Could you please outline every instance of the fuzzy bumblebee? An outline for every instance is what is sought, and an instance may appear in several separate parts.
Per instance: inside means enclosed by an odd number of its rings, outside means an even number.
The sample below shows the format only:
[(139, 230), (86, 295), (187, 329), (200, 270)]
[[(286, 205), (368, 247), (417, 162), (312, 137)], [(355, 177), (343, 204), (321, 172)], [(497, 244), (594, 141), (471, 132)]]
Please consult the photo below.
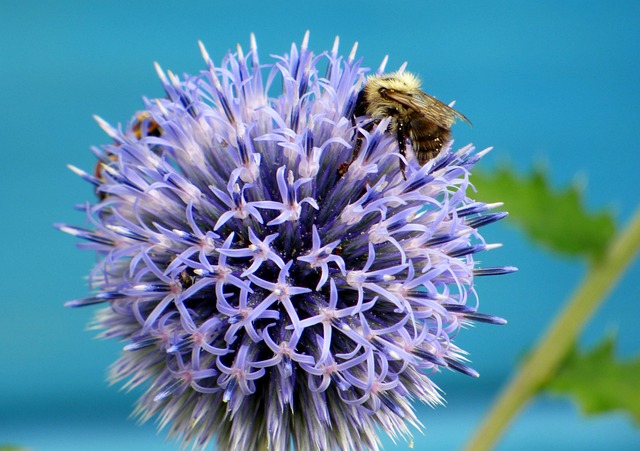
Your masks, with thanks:
[[(366, 115), (370, 120), (364, 124), (363, 129), (369, 132), (387, 117), (391, 119), (387, 131), (396, 137), (400, 154), (406, 158), (407, 140), (410, 144), (418, 162), (422, 166), (428, 161), (436, 157), (445, 144), (451, 139), (450, 128), (458, 118), (470, 124), (469, 120), (462, 114), (420, 89), (421, 83), (416, 76), (408, 72), (396, 72), (394, 73), (370, 76), (357, 98), (354, 113), (354, 119)], [(359, 136), (353, 155), (353, 161), (358, 155), (363, 138)], [(400, 167), (404, 177), (406, 165), (404, 160), (400, 158)]]

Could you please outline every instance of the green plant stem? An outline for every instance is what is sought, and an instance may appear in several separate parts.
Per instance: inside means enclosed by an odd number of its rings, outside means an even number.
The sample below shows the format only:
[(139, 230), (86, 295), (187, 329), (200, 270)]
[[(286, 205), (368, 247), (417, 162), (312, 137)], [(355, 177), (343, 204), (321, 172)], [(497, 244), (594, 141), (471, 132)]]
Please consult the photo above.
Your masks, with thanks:
[(610, 242), (603, 258), (591, 266), (582, 283), (559, 315), (516, 374), (501, 393), (483, 422), (467, 444), (466, 449), (470, 451), (478, 451), (491, 449), (499, 439), (505, 429), (523, 407), (553, 375), (575, 342), (577, 337), (592, 314), (615, 285), (640, 249), (640, 210), (638, 210), (625, 230)]

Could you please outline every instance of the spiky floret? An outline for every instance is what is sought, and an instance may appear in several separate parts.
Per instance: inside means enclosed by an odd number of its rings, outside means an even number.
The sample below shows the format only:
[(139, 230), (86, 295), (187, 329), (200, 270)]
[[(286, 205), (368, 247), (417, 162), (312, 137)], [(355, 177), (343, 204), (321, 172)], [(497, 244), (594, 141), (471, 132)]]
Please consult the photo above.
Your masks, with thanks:
[[(454, 152), (448, 148), (423, 168), (412, 162), (404, 179), (398, 168), (395, 139), (387, 133), (385, 120), (365, 136), (361, 152), (346, 174), (339, 174), (340, 164), (350, 160), (355, 132), (350, 118), (366, 72), (352, 54), (346, 60), (338, 54), (337, 39), (332, 51), (315, 56), (304, 42), (270, 65), (261, 65), (253, 36), (250, 53), (228, 53), (217, 68), (202, 47), (207, 69), (199, 75), (180, 78), (157, 68), (167, 97), (145, 101), (145, 109), (123, 131), (98, 120), (113, 142), (94, 150), (101, 164), (95, 176), (74, 167), (75, 172), (96, 187), (100, 201), (84, 206), (92, 228), (59, 225), (60, 229), (87, 241), (81, 246), (102, 256), (89, 278), (95, 294), (68, 303), (71, 307), (107, 303), (94, 321), (104, 337), (125, 340), (124, 353), (111, 369), (111, 379), (128, 387), (147, 386), (134, 411), (143, 421), (157, 416), (161, 427), (168, 426), (170, 435), (202, 448), (215, 436), (219, 450), (229, 449), (377, 449), (376, 424), (392, 436), (411, 436), (407, 425), (421, 426), (410, 402), (415, 399), (434, 405), (442, 399), (429, 374), (446, 367), (474, 376), (478, 374), (464, 363), (463, 353), (451, 339), (468, 322), (504, 323), (501, 319), (477, 312), (474, 276), (512, 271), (510, 267), (477, 269), (473, 254), (490, 248), (476, 229), (505, 216), (489, 212), (494, 206), (469, 199), (469, 171), (482, 155), (469, 146)], [(268, 90), (279, 79), (283, 90), (274, 97)]]

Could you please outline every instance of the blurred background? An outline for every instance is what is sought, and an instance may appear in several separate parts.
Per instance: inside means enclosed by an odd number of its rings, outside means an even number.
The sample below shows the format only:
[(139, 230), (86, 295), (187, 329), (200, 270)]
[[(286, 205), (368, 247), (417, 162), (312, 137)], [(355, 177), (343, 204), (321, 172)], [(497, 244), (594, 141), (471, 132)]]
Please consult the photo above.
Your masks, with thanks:
[[(306, 29), (311, 31), (310, 48), (317, 53), (330, 49), (336, 34), (341, 38), (341, 53), (348, 54), (355, 40), (364, 65), (375, 69), (388, 53), (390, 71), (405, 63), (423, 79), (425, 90), (446, 102), (457, 99), (456, 107), (473, 121), (473, 127), (461, 125), (453, 129), (458, 147), (472, 141), (478, 148), (496, 147), (480, 164), (486, 170), (507, 161), (524, 174), (537, 164), (547, 166), (553, 185), (559, 188), (578, 180), (584, 187), (586, 202), (591, 209), (609, 208), (622, 228), (639, 204), (638, 171), (640, 167), (640, 2), (611, 2), (381, 1), (265, 2), (169, 1), (130, 2), (38, 1), (0, 1), (0, 189), (2, 196), (1, 236), (5, 236), (0, 267), (0, 443), (21, 444), (35, 450), (178, 450), (149, 424), (140, 427), (128, 417), (137, 394), (120, 392), (106, 383), (107, 366), (115, 360), (123, 344), (93, 340), (95, 332), (85, 330), (95, 309), (65, 310), (63, 302), (88, 294), (85, 278), (96, 257), (73, 247), (79, 241), (52, 228), (54, 221), (85, 225), (85, 218), (71, 207), (94, 197), (93, 190), (65, 167), (68, 162), (91, 172), (96, 163), (88, 147), (110, 141), (91, 118), (94, 113), (114, 124), (127, 121), (142, 105), (141, 96), (163, 96), (152, 62), (178, 73), (196, 73), (204, 67), (196, 41), (202, 39), (215, 63), (239, 42), (247, 51), (251, 31), (256, 34), (262, 63), (300, 43)], [(480, 325), (461, 334), (457, 344), (470, 352), (473, 365), (481, 374), (480, 380), (446, 372), (433, 377), (446, 394), (447, 406), (434, 409), (417, 406), (427, 433), (415, 437), (414, 450), (459, 449), (486, 412), (495, 395), (583, 277), (585, 266), (551, 254), (528, 242), (507, 220), (483, 230), (487, 240), (506, 244), (483, 259), (486, 265), (516, 265), (521, 271), (510, 276), (483, 278), (478, 285), (482, 311), (508, 318), (508, 326)], [(640, 434), (622, 413), (585, 418), (570, 400), (544, 396), (531, 403), (504, 437), (498, 449), (639, 449)], [(629, 356), (640, 350), (639, 262), (635, 263), (583, 333), (579, 344), (589, 347), (610, 331), (618, 334), (618, 355)], [(384, 439), (385, 449), (407, 449), (408, 445)]]

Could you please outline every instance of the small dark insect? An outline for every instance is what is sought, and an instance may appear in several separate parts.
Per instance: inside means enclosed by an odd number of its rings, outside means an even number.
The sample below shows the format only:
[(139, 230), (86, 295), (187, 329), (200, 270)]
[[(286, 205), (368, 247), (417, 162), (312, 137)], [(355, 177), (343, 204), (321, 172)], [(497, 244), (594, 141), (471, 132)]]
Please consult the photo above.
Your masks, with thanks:
[[(407, 72), (396, 72), (396, 73), (372, 76), (368, 77), (365, 86), (360, 92), (356, 101), (353, 120), (354, 124), (357, 117), (366, 116), (370, 119), (362, 128), (367, 131), (371, 131), (384, 119), (391, 118), (387, 131), (396, 137), (400, 154), (406, 157), (406, 146), (408, 140), (420, 166), (436, 157), (442, 148), (451, 138), (450, 128), (457, 118), (471, 124), (465, 116), (442, 102), (420, 90), (420, 82), (416, 76)], [(339, 170), (340, 174), (345, 174), (350, 165), (358, 157), (363, 137), (359, 134), (356, 142), (351, 161)], [(405, 179), (405, 162), (400, 159), (400, 169)]]
[[(147, 136), (160, 137), (162, 133), (160, 126), (153, 120), (147, 112), (141, 112), (136, 115), (131, 128), (133, 135), (139, 140)], [(100, 181), (104, 181), (103, 173), (104, 169), (104, 166), (116, 160), (116, 155), (108, 152), (96, 165), (94, 169), (94, 174)], [(107, 197), (106, 193), (100, 191), (96, 191), (96, 194), (101, 201)]]
[(188, 267), (188, 268), (184, 270), (180, 273), (178, 277), (178, 281), (183, 290), (185, 290), (194, 284), (196, 280), (196, 274), (192, 268)]
[(134, 135), (137, 139), (141, 139), (147, 136), (160, 137), (162, 132), (159, 125), (153, 120), (147, 112), (143, 112), (137, 114), (133, 124), (132, 129)]

